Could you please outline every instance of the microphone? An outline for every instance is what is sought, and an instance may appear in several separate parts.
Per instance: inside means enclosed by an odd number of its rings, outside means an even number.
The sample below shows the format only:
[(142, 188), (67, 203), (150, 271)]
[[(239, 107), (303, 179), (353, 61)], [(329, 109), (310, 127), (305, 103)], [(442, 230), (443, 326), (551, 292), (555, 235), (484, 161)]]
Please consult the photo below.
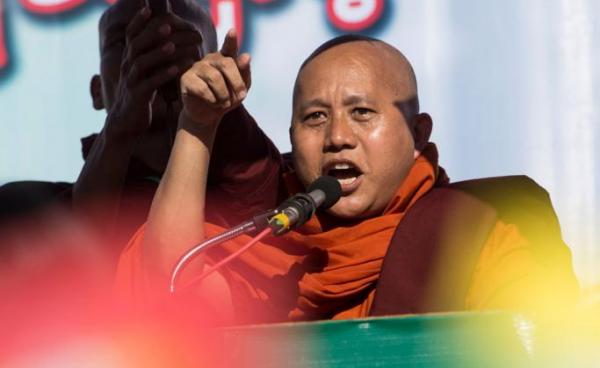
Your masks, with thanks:
[(341, 186), (337, 180), (330, 176), (322, 176), (315, 180), (308, 188), (306, 193), (300, 193), (293, 196), (282, 203), (277, 209), (277, 214), (270, 219), (269, 225), (272, 229), (274, 235), (278, 236), (301, 226), (312, 217), (317, 208), (327, 209), (334, 205), (338, 201), (341, 196)]
[[(163, 98), (167, 102), (171, 102), (175, 101), (179, 99), (179, 86), (177, 80), (172, 80), (163, 85), (159, 90)], [(165, 15), (171, 12), (171, 5), (169, 0), (146, 0), (146, 5), (150, 8), (153, 17), (158, 16)]]

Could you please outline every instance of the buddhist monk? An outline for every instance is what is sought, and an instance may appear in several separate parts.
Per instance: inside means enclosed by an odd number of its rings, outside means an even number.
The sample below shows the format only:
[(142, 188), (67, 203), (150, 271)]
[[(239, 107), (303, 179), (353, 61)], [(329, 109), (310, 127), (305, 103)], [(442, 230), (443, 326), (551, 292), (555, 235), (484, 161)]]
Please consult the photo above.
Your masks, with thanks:
[[(343, 36), (324, 43), (302, 64), (294, 86), (290, 138), (292, 144), (291, 167), (280, 170), (280, 190), (287, 195), (305, 190), (312, 181), (325, 174), (335, 177), (341, 185), (342, 196), (334, 206), (318, 213), (303, 226), (279, 238), (267, 238), (187, 291), (210, 306), (205, 310), (230, 323), (245, 323), (354, 318), (371, 315), (385, 285), (406, 286), (396, 294), (405, 299), (380, 302), (393, 307), (392, 313), (415, 313), (446, 310), (510, 309), (530, 310), (552, 301), (569, 304), (576, 299), (577, 287), (567, 246), (560, 240), (547, 244), (529, 233), (526, 226), (498, 209), (492, 209), (483, 199), (451, 186), (443, 169), (439, 167), (436, 147), (429, 140), (433, 124), (430, 115), (420, 112), (415, 74), (404, 54), (383, 41), (360, 36)], [(170, 272), (179, 257), (191, 246), (225, 229), (207, 220), (207, 177), (217, 129), (224, 115), (241, 104), (249, 92), (250, 80), (233, 58), (223, 55), (237, 55), (234, 31), (229, 33), (220, 53), (212, 53), (196, 63), (180, 78), (183, 101), (176, 138), (167, 169), (154, 199), (147, 223), (134, 237), (122, 255), (117, 276), (119, 294), (146, 302), (168, 296)], [(180, 279), (184, 284), (249, 241), (245, 236), (210, 250), (187, 268)], [(477, 221), (461, 226), (469, 235), (440, 232), (452, 219), (473, 216)], [(438, 218), (445, 204), (456, 202), (448, 217)], [(396, 268), (407, 273), (399, 279), (388, 281)], [(464, 258), (468, 266), (459, 265), (454, 258)], [(242, 62), (249, 63), (249, 55), (240, 55)]]

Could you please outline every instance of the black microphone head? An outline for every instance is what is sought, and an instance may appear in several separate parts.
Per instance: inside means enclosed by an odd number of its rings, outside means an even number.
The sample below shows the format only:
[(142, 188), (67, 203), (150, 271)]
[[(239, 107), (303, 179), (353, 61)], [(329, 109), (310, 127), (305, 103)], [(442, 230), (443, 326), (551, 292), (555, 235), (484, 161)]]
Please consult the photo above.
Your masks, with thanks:
[(341, 186), (338, 180), (330, 176), (321, 176), (312, 183), (310, 185), (307, 190), (308, 194), (309, 193), (316, 190), (321, 190), (325, 194), (325, 198), (323, 202), (319, 207), (323, 209), (327, 209), (333, 206), (340, 199), (342, 191)]

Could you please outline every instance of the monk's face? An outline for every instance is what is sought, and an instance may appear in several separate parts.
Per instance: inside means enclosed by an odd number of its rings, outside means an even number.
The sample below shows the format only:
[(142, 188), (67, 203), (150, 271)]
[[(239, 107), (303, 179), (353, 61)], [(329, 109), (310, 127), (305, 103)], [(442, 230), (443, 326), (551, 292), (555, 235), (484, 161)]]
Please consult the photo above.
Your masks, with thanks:
[(324, 52), (308, 63), (299, 73), (295, 90), (291, 134), (295, 168), (300, 181), (306, 186), (321, 175), (330, 175), (338, 179), (342, 188), (342, 196), (338, 203), (330, 209), (329, 213), (342, 218), (363, 218), (381, 214), (406, 176), (417, 154), (411, 130), (399, 106), (404, 102), (415, 97), (415, 89), (402, 74), (405, 68), (398, 64), (397, 57), (381, 47), (364, 41), (357, 41), (336, 46)]

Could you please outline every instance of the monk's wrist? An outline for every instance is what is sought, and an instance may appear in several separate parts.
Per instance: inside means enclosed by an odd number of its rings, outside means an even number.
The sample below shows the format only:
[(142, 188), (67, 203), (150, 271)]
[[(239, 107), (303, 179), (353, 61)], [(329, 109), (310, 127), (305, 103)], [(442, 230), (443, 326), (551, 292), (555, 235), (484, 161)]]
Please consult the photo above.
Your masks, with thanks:
[(187, 112), (184, 108), (180, 113), (178, 125), (178, 129), (183, 129), (191, 134), (196, 135), (205, 135), (214, 133), (217, 129), (222, 118), (222, 116), (218, 115), (207, 115), (200, 119), (194, 117)]

